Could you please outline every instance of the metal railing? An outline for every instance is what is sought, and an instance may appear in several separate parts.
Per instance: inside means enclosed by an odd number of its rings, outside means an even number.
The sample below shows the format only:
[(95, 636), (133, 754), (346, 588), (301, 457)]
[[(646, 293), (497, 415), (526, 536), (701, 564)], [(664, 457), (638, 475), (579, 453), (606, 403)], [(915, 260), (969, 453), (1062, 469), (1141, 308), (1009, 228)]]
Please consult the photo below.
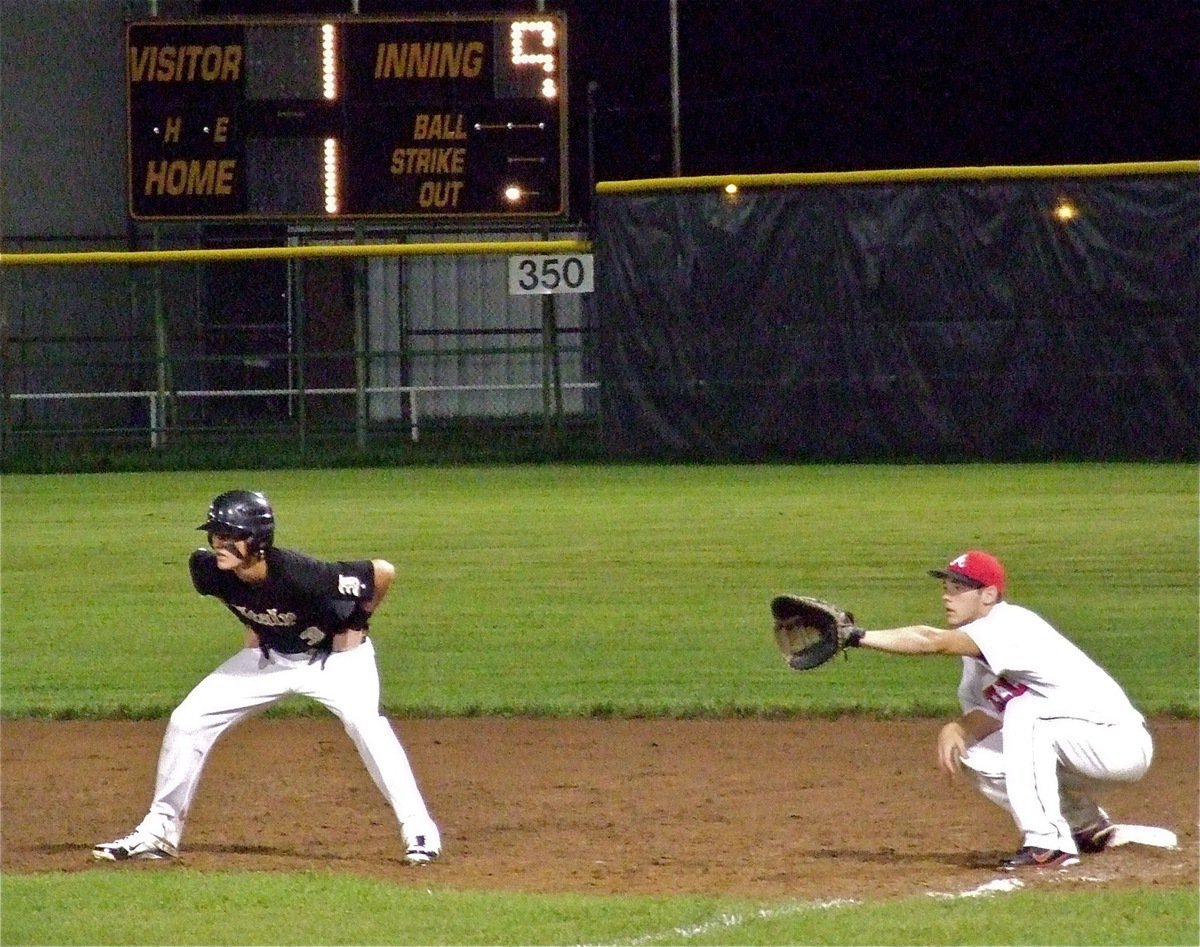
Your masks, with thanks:
[[(419, 443), (421, 424), (420, 394), (498, 391), (541, 391), (543, 386), (537, 383), (516, 384), (416, 385), (355, 388), (351, 387), (295, 389), (289, 388), (215, 390), (179, 390), (166, 393), (153, 390), (112, 392), (15, 392), (6, 396), (13, 401), (64, 401), (94, 399), (145, 399), (148, 410), (148, 444), (153, 450), (163, 447), (172, 428), (166, 424), (167, 403), (176, 399), (196, 398), (247, 397), (351, 396), (381, 394), (398, 394), (407, 399), (407, 426), (411, 443)], [(598, 391), (600, 386), (598, 382), (561, 382), (562, 390)], [(26, 432), (9, 430), (8, 436)], [(35, 428), (28, 433), (43, 433)]]
[[(556, 319), (553, 298), (542, 299), (540, 327), (524, 313), (509, 323), (471, 322), (468, 329), (448, 315), (446, 325), (405, 326), (400, 339), (372, 350), (362, 267), (354, 270), (353, 331), (333, 341), (338, 351), (306, 347), (304, 325), (296, 321), (305, 306), (303, 292), (293, 294), (302, 260), (334, 260), (351, 265), (373, 257), (402, 258), (401, 267), (419, 264), (421, 258), (589, 251), (586, 240), (490, 240), (413, 243), (395, 242), (242, 247), (159, 249), (156, 231), (153, 250), (75, 250), (59, 252), (0, 252), (0, 273), (9, 289), (0, 311), (0, 453), (10, 445), (39, 445), (43, 437), (71, 446), (117, 441), (123, 444), (184, 445), (196, 438), (263, 434), (295, 439), (302, 447), (309, 433), (345, 432), (361, 448), (404, 431), (414, 444), (435, 420), (531, 425), (540, 419), (547, 434), (562, 426), (565, 417), (590, 419), (595, 402), (580, 394), (598, 389), (584, 368), (586, 344), (566, 339), (587, 334), (575, 321), (563, 326)], [(232, 345), (228, 354), (206, 354), (206, 333), (228, 327), (212, 318), (205, 296), (204, 264), (278, 260), (287, 270), (286, 318), (277, 323), (288, 334), (286, 348), (275, 351), (278, 340), (252, 346)], [(425, 336), (462, 339), (488, 334), (509, 336), (496, 346), (422, 346)], [(96, 272), (117, 269), (118, 277), (90, 280), (87, 267)], [(262, 369), (230, 375), (224, 363)], [(540, 399), (501, 393), (541, 391)], [(228, 326), (243, 332), (248, 326), (234, 319)], [(264, 363), (247, 362), (249, 350)], [(511, 337), (529, 335), (532, 345)], [(325, 362), (329, 370), (308, 371)]]

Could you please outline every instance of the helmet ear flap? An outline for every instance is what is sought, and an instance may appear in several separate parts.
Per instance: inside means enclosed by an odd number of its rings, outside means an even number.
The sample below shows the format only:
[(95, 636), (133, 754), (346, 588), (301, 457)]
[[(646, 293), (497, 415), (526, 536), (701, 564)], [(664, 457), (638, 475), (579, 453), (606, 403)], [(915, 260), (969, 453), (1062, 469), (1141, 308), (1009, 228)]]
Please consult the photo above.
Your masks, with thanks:
[(248, 554), (251, 559), (260, 559), (265, 557), (268, 546), (271, 544), (269, 538), (265, 539), (251, 533), (246, 539)]

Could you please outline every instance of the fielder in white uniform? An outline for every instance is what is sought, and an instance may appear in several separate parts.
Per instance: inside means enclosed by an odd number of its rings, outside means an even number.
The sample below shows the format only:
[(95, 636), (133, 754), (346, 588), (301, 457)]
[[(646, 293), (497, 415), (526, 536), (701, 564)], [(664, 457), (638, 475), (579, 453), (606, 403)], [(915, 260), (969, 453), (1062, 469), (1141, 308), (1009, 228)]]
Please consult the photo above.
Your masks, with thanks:
[(1114, 826), (1093, 795), (1107, 783), (1135, 782), (1147, 773), (1154, 749), (1145, 721), (1116, 682), (1088, 656), (1034, 612), (1003, 600), (1006, 579), (1003, 565), (986, 551), (970, 550), (930, 574), (943, 580), (943, 601), (949, 629), (920, 625), (884, 630), (863, 630), (857, 645), (898, 654), (961, 654), (964, 672), (957, 692), (963, 715), (941, 728), (937, 747), (940, 767), (949, 774), (965, 773), (987, 798), (1009, 811), (1023, 836), (1023, 847), (1000, 864), (1003, 869), (1059, 868), (1078, 863), (1079, 852), (1094, 853), (1105, 849)]
[(245, 627), (244, 647), (201, 681), (172, 713), (161, 748), (154, 797), (147, 815), (130, 835), (94, 847), (94, 858), (106, 860), (175, 858), (206, 759), (217, 739), (230, 727), (292, 693), (318, 700), (339, 718), (400, 824), (408, 864), (425, 864), (440, 855), (440, 834), (426, 807), (403, 748), (379, 707), (380, 685), (373, 644), (368, 636), (368, 619), (385, 596), (395, 574), (394, 567), (384, 559), (328, 562), (274, 545), (274, 512), (262, 493), (238, 490), (215, 497), (202, 529), (208, 534), (209, 548), (195, 550), (189, 564), (196, 591), (218, 598)]

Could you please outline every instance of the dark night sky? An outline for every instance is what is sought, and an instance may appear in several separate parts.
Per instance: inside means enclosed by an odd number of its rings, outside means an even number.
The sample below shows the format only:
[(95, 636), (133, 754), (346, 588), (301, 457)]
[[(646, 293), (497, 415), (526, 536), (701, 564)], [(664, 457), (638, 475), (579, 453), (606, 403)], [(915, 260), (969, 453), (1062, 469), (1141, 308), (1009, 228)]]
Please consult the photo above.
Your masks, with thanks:
[[(678, 0), (683, 174), (1200, 158), (1200, 3), (1195, 0)], [(594, 72), (603, 106), (597, 122), (597, 170), (601, 178), (669, 173), (669, 52), (646, 52), (653, 65), (651, 81), (634, 84), (642, 49), (654, 51), (668, 43), (666, 0), (619, 0), (592, 17), (585, 43), (599, 33), (601, 48), (584, 50), (581, 69)], [(646, 22), (646, 41), (621, 40), (622, 23)], [(581, 12), (571, 19), (572, 36), (580, 34)]]
[[(1087, 163), (1200, 158), (1200, 0), (678, 0), (682, 174), (693, 175), (997, 164)], [(593, 137), (596, 181), (665, 176), (671, 174), (669, 1), (665, 0), (547, 0), (546, 9), (567, 13), (573, 192), (586, 195), (589, 83), (595, 83)], [(534, 0), (462, 2), (415, 0), (359, 0), (360, 13), (486, 12), (537, 9)], [(347, 12), (349, 3), (314, 0), (206, 0), (203, 13)]]

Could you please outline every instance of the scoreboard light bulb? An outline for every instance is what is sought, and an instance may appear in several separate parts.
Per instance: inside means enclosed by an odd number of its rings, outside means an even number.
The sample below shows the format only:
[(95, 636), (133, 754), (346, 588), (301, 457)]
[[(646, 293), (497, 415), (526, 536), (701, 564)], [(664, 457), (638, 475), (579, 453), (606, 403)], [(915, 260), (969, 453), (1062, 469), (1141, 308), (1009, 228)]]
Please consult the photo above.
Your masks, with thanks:
[(523, 198), (523, 192), (519, 185), (511, 184), (505, 187), (503, 193), (506, 200), (511, 203), (517, 203)]
[(551, 43), (555, 35), (554, 22), (549, 20), (516, 20), (510, 26), (510, 35), (515, 36), (528, 32), (538, 32), (543, 34), (544, 43), (548, 34)]
[(324, 98), (331, 101), (337, 97), (336, 66), (335, 27), (328, 23), (321, 26), (322, 41), (322, 85)]
[(556, 82), (551, 78), (546, 78), (542, 84), (542, 96), (547, 99), (552, 99), (557, 97), (558, 92)]
[(324, 155), (324, 206), (327, 214), (337, 214), (340, 210), (340, 198), (338, 182), (339, 178), (339, 166), (338, 141), (334, 138), (326, 138), (323, 145)]
[(732, 183), (725, 185), (724, 190), (726, 194), (732, 196), (738, 194), (738, 185)]
[[(510, 27), (510, 60), (513, 65), (535, 65), (540, 64), (543, 71), (552, 74), (556, 68), (556, 57), (553, 51), (557, 38), (553, 22), (544, 20), (530, 21), (513, 21)], [(540, 34), (542, 48), (551, 51), (540, 53), (529, 53), (525, 51), (526, 43), (524, 36), (528, 33)]]

